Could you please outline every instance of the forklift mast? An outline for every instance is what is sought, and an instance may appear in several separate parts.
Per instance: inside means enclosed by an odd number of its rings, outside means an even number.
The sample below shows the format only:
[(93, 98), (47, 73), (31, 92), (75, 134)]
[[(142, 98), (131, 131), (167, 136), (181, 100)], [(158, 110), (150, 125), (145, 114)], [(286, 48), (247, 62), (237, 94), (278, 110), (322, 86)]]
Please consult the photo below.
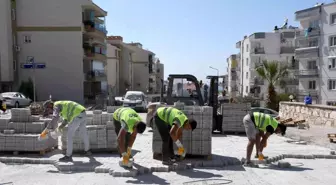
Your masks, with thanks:
[(218, 92), (219, 80), (219, 76), (208, 76), (205, 78), (210, 79), (210, 83), (209, 102), (209, 106), (213, 107), (213, 131), (217, 130), (221, 132), (222, 132), (222, 115), (218, 114), (219, 109)]

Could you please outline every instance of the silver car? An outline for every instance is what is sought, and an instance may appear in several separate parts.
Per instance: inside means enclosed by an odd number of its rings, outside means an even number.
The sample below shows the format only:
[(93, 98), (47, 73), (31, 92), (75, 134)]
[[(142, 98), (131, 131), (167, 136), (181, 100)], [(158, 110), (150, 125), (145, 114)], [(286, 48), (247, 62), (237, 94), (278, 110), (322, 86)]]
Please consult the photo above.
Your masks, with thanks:
[(6, 92), (1, 94), (3, 101), (6, 105), (6, 106), (10, 107), (14, 107), (16, 108), (21, 107), (25, 107), (30, 105), (32, 101), (32, 100), (25, 96), (21, 93), (17, 92)]

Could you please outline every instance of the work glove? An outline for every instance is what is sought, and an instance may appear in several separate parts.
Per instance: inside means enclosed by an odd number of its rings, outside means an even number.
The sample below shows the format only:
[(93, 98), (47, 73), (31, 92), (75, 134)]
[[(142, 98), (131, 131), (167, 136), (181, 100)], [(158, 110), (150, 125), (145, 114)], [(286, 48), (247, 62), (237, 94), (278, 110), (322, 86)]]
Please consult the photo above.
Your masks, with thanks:
[(38, 140), (41, 141), (47, 139), (48, 137), (49, 130), (48, 129), (44, 129), (46, 130), (43, 130), (41, 134), (39, 135)]
[(123, 154), (122, 152), (122, 159), (123, 157), (122, 161), (122, 165), (127, 166), (128, 166), (129, 161), (129, 157), (125, 151)]
[(129, 158), (131, 156), (131, 152), (132, 148), (130, 147), (127, 148), (127, 154)]
[(260, 160), (264, 160), (264, 154), (263, 156), (262, 152), (258, 152), (258, 159)]
[(175, 142), (178, 148), (178, 153), (177, 151), (178, 155), (179, 155), (184, 158), (186, 154), (185, 150), (182, 144), (178, 139), (176, 142)]

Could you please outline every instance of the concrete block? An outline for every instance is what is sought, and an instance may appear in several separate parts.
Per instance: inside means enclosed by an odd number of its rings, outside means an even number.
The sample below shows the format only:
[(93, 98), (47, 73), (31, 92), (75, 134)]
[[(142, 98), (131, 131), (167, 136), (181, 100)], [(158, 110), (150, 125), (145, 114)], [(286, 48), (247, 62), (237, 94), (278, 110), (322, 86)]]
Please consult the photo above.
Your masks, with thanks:
[(281, 168), (290, 168), (291, 166), (292, 165), (288, 162), (283, 162), (279, 161), (278, 163), (278, 167)]
[(45, 122), (28, 122), (26, 123), (25, 124), (25, 133), (29, 133), (38, 134), (42, 132), (46, 127), (47, 126)]
[(137, 170), (132, 168), (133, 169), (126, 169), (117, 165), (114, 166), (114, 167), (110, 169), (110, 174), (114, 177), (136, 177), (138, 175), (138, 171)]
[(30, 116), (31, 116), (31, 112), (29, 108), (14, 108), (12, 109), (11, 110), (11, 121), (14, 122), (29, 122)]
[(14, 134), (15, 132), (15, 130), (4, 130), (4, 134)]
[(94, 109), (93, 114), (102, 114), (102, 110), (95, 110)]
[(10, 121), (10, 118), (0, 118), (0, 133), (4, 131), (2, 130), (4, 130), (8, 129), (8, 125)]
[(110, 169), (111, 168), (106, 165), (102, 165), (95, 168), (95, 173), (109, 173)]

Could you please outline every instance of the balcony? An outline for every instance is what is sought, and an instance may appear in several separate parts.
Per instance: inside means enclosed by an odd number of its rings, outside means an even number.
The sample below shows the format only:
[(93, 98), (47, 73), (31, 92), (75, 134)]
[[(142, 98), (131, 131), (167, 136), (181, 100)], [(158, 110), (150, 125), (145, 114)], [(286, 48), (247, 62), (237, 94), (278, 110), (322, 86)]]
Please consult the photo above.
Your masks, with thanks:
[(107, 76), (105, 70), (91, 70), (85, 73), (85, 80), (88, 81), (105, 81), (107, 80)]
[(309, 69), (307, 70), (299, 70), (295, 72), (295, 75), (301, 77), (308, 77), (306, 78), (313, 77), (318, 77), (319, 75), (318, 69)]
[(311, 47), (304, 47), (295, 49), (295, 57), (298, 58), (318, 58), (319, 56), (319, 46), (315, 46)]
[(85, 34), (91, 37), (93, 37), (106, 38), (107, 32), (105, 25), (105, 24), (100, 23), (92, 21), (93, 20), (85, 20), (84, 22)]
[(107, 58), (106, 54), (106, 50), (103, 48), (91, 46), (90, 44), (84, 43), (83, 46), (84, 51), (85, 59), (94, 60), (103, 61), (101, 62), (106, 62)]
[(311, 28), (306, 28), (308, 29), (301, 31), (297, 31), (295, 34), (296, 39), (306, 39), (308, 37), (313, 37), (320, 36), (321, 32), (320, 33), (320, 28), (312, 28), (310, 29), (312, 30), (307, 30)]
[(255, 78), (257, 79), (252, 80), (254, 79), (250, 80), (250, 85), (253, 86), (253, 85), (258, 86), (266, 84), (263, 82), (265, 81), (259, 78)]
[(309, 94), (313, 97), (317, 97), (318, 95), (318, 90), (314, 90), (308, 89), (310, 90), (299, 90), (298, 94), (301, 96), (307, 96)]
[(314, 17), (320, 16), (321, 12), (321, 7), (319, 6), (314, 7), (310, 8), (295, 12), (295, 20), (298, 21), (299, 21), (307, 19)]
[(265, 39), (266, 37), (266, 33), (264, 32), (258, 32), (260, 33), (255, 33), (249, 36), (251, 37), (248, 38), (255, 39)]
[(265, 54), (265, 52), (264, 47), (258, 47), (256, 48), (255, 48), (251, 50), (251, 54)]
[(295, 48), (294, 47), (290, 47), (282, 46), (280, 49), (280, 54), (294, 54), (295, 52)]

